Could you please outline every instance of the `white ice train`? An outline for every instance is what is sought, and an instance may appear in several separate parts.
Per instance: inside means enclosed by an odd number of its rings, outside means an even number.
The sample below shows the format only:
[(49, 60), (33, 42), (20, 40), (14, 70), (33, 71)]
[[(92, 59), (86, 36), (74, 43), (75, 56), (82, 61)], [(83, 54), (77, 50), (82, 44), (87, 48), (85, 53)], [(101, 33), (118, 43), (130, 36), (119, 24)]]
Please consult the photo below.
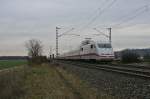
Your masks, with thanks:
[(59, 59), (74, 60), (91, 60), (106, 61), (110, 61), (114, 60), (114, 54), (112, 46), (110, 43), (102, 43), (93, 41), (93, 40), (88, 39), (84, 41), (83, 41), (78, 49), (76, 50), (71, 51), (67, 53), (65, 53), (59, 56)]

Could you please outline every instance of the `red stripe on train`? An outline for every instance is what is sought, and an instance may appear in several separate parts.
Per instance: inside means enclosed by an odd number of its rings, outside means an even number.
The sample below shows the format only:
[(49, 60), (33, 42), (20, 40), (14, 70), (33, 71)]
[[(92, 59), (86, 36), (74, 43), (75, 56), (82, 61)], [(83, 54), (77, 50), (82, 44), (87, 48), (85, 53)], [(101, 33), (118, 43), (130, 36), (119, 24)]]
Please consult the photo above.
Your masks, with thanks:
[[(101, 57), (115, 57), (114, 56), (109, 54), (105, 55), (99, 55), (95, 53), (90, 53), (88, 54), (83, 54), (70, 56), (64, 56), (66, 57), (70, 57), (81, 56), (94, 55)], [(109, 55), (110, 56), (108, 56), (108, 55)]]

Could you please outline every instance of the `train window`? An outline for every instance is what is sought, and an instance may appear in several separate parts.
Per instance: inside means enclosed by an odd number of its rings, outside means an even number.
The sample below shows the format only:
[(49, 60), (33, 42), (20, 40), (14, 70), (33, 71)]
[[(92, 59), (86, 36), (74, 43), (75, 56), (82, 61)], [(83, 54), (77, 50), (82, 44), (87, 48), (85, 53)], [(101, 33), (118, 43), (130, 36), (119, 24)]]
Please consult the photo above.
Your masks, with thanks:
[(106, 49), (107, 48), (111, 48), (112, 47), (111, 44), (105, 44)]
[(111, 48), (111, 44), (98, 44), (99, 48)]
[(83, 51), (83, 48), (81, 48), (81, 51)]
[(91, 45), (91, 49), (93, 49), (93, 47), (95, 46)]

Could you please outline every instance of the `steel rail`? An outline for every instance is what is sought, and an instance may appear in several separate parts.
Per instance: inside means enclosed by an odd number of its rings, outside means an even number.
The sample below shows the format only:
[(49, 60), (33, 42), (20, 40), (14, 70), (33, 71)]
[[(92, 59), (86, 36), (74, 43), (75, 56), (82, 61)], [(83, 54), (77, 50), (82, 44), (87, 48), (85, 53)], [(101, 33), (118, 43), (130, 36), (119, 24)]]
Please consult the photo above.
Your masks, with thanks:
[(145, 68), (140, 69), (142, 68), (134, 67), (136, 68), (132, 67), (131, 68), (127, 67), (117, 66), (112, 65), (114, 66), (108, 65), (102, 65), (87, 63), (80, 62), (66, 61), (60, 61), (60, 63), (73, 65), (74, 66), (82, 67), (90, 69), (103, 70), (111, 72), (122, 73), (120, 74), (125, 74), (129, 75), (134, 76), (145, 78), (149, 78), (150, 80), (150, 68), (148, 71), (147, 68), (143, 69)]

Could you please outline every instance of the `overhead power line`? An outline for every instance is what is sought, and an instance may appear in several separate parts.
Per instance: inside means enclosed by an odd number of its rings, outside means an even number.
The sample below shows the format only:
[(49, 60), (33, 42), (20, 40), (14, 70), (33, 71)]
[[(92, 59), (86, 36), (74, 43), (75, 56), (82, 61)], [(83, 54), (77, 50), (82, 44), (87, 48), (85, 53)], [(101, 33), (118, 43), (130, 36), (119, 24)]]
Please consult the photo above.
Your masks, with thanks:
[[(101, 7), (105, 6), (105, 3), (106, 5), (108, 1), (111, 1), (109, 0), (104, 0), (104, 2), (102, 2), (100, 6), (93, 11), (86, 19), (86, 20), (90, 20), (92, 17), (96, 17), (94, 15), (99, 12), (101, 11), (99, 10), (104, 9)], [(83, 25), (87, 24), (85, 22), (81, 22), (81, 23), (75, 25), (74, 27), (76, 27), (76, 30), (80, 28), (81, 27), (82, 29), (82, 25)]]
[(65, 35), (74, 30), (74, 28), (71, 28), (71, 29), (57, 36), (59, 36), (59, 37), (63, 35)]
[(111, 7), (117, 0), (113, 0), (112, 2), (107, 5), (107, 6), (102, 9), (99, 8), (99, 10), (100, 10), (98, 14), (85, 25), (81, 30), (83, 30), (89, 26), (90, 25), (97, 20), (98, 17), (102, 15), (105, 11)]
[(138, 8), (130, 13), (126, 15), (121, 18), (120, 17), (121, 21), (120, 22), (113, 25), (111, 26), (114, 28), (115, 28), (121, 25), (122, 24), (126, 23), (134, 19), (139, 16), (145, 12), (149, 11), (149, 9), (150, 5), (144, 5), (146, 6), (141, 6), (143, 7)]

